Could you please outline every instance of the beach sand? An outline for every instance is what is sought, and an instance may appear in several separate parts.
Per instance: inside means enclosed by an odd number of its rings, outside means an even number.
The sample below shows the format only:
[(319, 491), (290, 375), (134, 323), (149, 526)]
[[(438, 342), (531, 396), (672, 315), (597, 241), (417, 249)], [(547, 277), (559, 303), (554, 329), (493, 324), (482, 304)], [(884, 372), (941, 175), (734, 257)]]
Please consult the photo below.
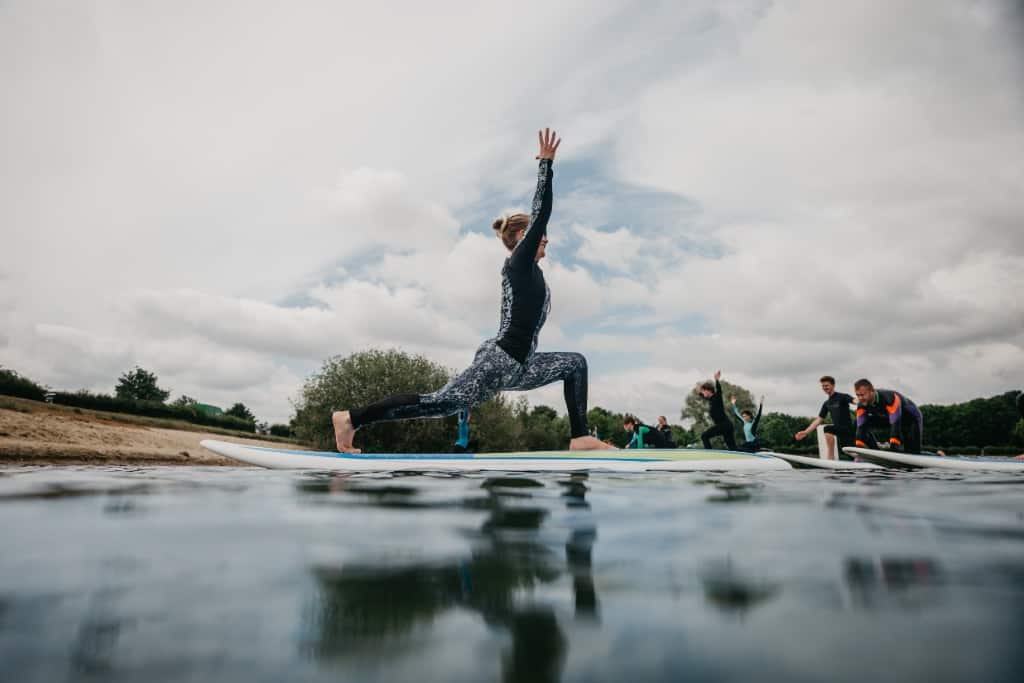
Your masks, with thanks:
[[(200, 447), (199, 442), (206, 438), (273, 447), (274, 442), (187, 429), (175, 429), (120, 422), (117, 416), (93, 411), (81, 411), (35, 403), (18, 401), (12, 408), (0, 407), (0, 466), (28, 464), (35, 465), (182, 465), (240, 465), (235, 461), (212, 453)], [(288, 448), (302, 448), (289, 443)]]

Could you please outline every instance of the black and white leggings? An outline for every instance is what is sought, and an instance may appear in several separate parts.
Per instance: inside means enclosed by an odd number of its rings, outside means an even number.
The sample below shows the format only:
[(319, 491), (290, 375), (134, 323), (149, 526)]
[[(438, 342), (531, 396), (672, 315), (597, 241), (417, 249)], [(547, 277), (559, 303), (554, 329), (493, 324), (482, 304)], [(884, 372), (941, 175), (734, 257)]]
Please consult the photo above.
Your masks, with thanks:
[(564, 380), (564, 394), (573, 438), (589, 434), (586, 417), (587, 407), (588, 373), (586, 360), (582, 354), (570, 352), (533, 353), (522, 364), (513, 358), (492, 340), (487, 340), (479, 347), (471, 365), (442, 388), (430, 394), (398, 394), (362, 408), (350, 410), (352, 422), (356, 428), (382, 421), (422, 418), (443, 418), (482, 404), (501, 391), (524, 391), (538, 388), (560, 380)]

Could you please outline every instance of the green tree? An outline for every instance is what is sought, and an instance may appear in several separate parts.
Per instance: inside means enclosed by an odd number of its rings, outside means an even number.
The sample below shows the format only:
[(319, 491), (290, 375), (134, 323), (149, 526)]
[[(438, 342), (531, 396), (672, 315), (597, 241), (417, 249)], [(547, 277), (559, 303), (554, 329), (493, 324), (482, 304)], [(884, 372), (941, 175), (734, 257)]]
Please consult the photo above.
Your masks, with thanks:
[[(698, 439), (701, 433), (712, 426), (708, 411), (708, 401), (695, 391), (691, 391), (687, 396), (680, 415), (684, 423), (690, 421), (690, 428)], [(732, 419), (729, 401), (730, 396), (735, 396), (737, 400), (737, 406), (738, 410), (750, 409), (756, 413), (757, 405), (751, 392), (742, 386), (721, 380), (722, 392), (726, 410), (737, 434), (737, 439), (742, 441), (743, 437), (742, 432), (735, 419)]]
[(277, 423), (278, 424), (272, 424), (269, 428), (269, 433), (274, 436), (283, 437), (289, 437), (293, 436), (292, 428), (289, 425)]
[(758, 435), (767, 446), (773, 449), (808, 451), (816, 448), (814, 440), (809, 441), (797, 442), (794, 437), (795, 433), (805, 428), (809, 420), (805, 417), (799, 417), (776, 412), (770, 412), (762, 415), (758, 430)]
[(170, 396), (170, 391), (164, 390), (158, 387), (156, 375), (137, 366), (134, 369), (121, 375), (115, 390), (115, 394), (118, 398), (134, 400), (153, 401), (162, 403)]
[(1009, 445), (1013, 439), (1014, 429), (1019, 417), (1015, 404), (1017, 392), (1012, 391), (988, 398), (978, 398), (962, 403), (947, 405), (921, 405), (924, 422), (924, 438), (927, 443), (939, 446), (970, 446)]
[(224, 412), (225, 414), (231, 416), (255, 423), (256, 419), (254, 414), (241, 402), (237, 402)]
[[(408, 393), (429, 393), (442, 387), (450, 377), (446, 369), (422, 356), (414, 356), (398, 350), (371, 349), (344, 357), (339, 356), (328, 359), (320, 370), (307, 379), (295, 403), (295, 432), (299, 439), (321, 450), (334, 450), (336, 446), (331, 418), (332, 411), (364, 406), (393, 394)], [(445, 419), (408, 420), (397, 422), (382, 422), (359, 429), (355, 444), (365, 452), (445, 452), (451, 449), (455, 436), (457, 420), (453, 417)], [(478, 410), (474, 412), (473, 427), (480, 424)]]
[(174, 407), (179, 407), (183, 408), (188, 407), (199, 402), (193, 398), (186, 395), (183, 395), (173, 401), (170, 405)]
[(30, 399), (40, 401), (44, 400), (46, 389), (29, 379), (12, 370), (0, 367), (0, 394)]

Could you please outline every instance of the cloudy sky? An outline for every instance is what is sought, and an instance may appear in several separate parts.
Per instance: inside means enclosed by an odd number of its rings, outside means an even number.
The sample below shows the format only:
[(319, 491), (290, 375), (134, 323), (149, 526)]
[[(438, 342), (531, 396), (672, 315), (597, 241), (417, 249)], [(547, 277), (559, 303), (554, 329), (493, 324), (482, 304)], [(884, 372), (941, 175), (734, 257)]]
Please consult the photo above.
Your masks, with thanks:
[[(534, 185), (537, 128), (552, 125), (561, 135), (546, 273), (554, 309), (541, 338), (541, 350), (579, 350), (591, 361), (591, 405), (676, 417), (686, 391), (715, 370), (767, 397), (768, 409), (811, 415), (820, 403), (819, 374), (835, 374), (844, 388), (860, 375), (905, 391), (920, 403), (950, 402), (1022, 387), (1024, 375), (1024, 9), (1010, 0), (915, 1), (455, 2), (0, 0), (0, 363), (56, 388), (112, 391), (118, 375), (138, 364), (157, 373), (164, 387), (222, 406), (241, 400), (262, 419), (286, 422), (301, 383), (331, 355), (398, 346), (459, 370), (497, 326), (503, 248), (490, 232), (490, 219), (504, 210), (527, 208)], [(559, 386), (529, 396), (562, 409)]]

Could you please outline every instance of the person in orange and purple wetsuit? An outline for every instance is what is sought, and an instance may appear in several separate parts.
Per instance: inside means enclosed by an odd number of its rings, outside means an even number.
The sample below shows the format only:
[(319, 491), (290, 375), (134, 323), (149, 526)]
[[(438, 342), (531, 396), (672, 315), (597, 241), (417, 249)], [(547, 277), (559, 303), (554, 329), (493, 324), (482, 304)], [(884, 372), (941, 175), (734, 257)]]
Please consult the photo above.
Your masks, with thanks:
[(875, 389), (868, 379), (860, 379), (854, 385), (858, 402), (856, 414), (856, 428), (855, 445), (864, 448), (878, 449), (877, 442), (870, 429), (889, 427), (889, 449), (915, 454), (921, 453), (923, 422), (922, 413), (913, 401), (899, 392), (886, 389)]

